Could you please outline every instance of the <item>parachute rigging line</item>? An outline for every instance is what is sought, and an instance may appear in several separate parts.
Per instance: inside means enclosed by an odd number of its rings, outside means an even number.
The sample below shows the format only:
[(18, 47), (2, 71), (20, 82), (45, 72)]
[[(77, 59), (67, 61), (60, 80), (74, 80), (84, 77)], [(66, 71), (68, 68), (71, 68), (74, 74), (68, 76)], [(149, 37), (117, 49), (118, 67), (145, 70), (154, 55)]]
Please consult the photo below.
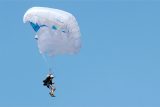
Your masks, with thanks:
[(45, 55), (43, 54), (41, 54), (45, 62), (48, 69), (51, 69), (50, 65), (49, 67), (49, 62), (47, 60)]

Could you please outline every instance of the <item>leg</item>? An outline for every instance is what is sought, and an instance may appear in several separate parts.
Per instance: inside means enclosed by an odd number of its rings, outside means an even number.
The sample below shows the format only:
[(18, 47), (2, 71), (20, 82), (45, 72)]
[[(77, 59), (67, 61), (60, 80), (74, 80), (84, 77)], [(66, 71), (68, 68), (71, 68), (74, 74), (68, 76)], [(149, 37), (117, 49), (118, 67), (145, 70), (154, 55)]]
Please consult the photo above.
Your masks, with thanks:
[(51, 84), (50, 86), (50, 93), (49, 94), (53, 97), (55, 97), (54, 93), (55, 89)]

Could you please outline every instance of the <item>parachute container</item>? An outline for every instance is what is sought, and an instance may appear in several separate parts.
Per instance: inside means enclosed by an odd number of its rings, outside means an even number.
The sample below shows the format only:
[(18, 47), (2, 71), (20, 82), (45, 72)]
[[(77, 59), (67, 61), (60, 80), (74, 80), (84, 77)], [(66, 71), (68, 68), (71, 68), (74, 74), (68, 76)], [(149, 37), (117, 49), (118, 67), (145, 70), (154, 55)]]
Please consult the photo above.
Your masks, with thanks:
[(48, 54), (49, 56), (53, 56), (59, 54), (73, 54), (79, 52), (79, 50), (81, 46), (80, 34), (80, 30), (77, 22), (74, 16), (70, 13), (60, 10), (51, 8), (43, 7), (33, 7), (26, 11), (25, 15), (24, 13), (23, 22), (26, 23), (30, 23), (30, 24), (32, 27), (36, 34), (36, 38), (40, 54)]

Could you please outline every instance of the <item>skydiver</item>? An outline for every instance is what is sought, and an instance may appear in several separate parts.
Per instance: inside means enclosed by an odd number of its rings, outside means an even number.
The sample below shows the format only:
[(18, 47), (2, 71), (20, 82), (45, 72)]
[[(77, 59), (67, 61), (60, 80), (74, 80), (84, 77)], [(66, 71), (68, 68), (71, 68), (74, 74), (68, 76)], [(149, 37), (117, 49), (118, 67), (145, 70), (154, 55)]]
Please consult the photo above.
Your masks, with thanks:
[(49, 88), (51, 92), (49, 94), (53, 97), (55, 97), (54, 92), (56, 89), (53, 85), (55, 83), (53, 82), (52, 81), (54, 77), (52, 74), (48, 74), (45, 80), (43, 80), (43, 85), (48, 87)]
[(35, 40), (38, 40), (38, 35), (35, 35), (34, 39), (35, 37)]

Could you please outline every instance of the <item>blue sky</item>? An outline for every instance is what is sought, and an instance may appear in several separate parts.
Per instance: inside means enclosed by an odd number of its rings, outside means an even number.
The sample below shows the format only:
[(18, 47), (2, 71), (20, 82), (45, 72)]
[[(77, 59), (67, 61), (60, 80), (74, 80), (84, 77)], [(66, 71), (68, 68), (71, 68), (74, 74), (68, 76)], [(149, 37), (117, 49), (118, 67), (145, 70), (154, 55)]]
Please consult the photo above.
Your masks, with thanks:
[[(34, 1), (30, 0), (16, 1), (17, 0), (6, 1), (1, 0), (0, 3), (0, 29), (1, 33), (0, 46), (0, 106), (3, 107), (160, 107), (160, 47), (160, 1), (146, 1), (148, 2), (140, 1), (106, 1), (68, 1), (38, 0)], [(22, 18), (27, 9), (28, 9), (34, 6), (43, 6), (61, 9), (70, 12), (76, 17), (79, 24), (82, 36), (82, 47), (80, 53), (76, 55), (67, 55), (57, 56), (52, 59), (53, 69), (56, 76), (55, 80), (57, 89), (56, 92), (56, 98), (52, 98), (48, 95), (49, 91), (47, 88), (42, 86), (42, 81), (48, 72), (48, 69), (42, 57), (39, 53), (34, 37), (35, 33), (29, 25), (23, 23)]]

